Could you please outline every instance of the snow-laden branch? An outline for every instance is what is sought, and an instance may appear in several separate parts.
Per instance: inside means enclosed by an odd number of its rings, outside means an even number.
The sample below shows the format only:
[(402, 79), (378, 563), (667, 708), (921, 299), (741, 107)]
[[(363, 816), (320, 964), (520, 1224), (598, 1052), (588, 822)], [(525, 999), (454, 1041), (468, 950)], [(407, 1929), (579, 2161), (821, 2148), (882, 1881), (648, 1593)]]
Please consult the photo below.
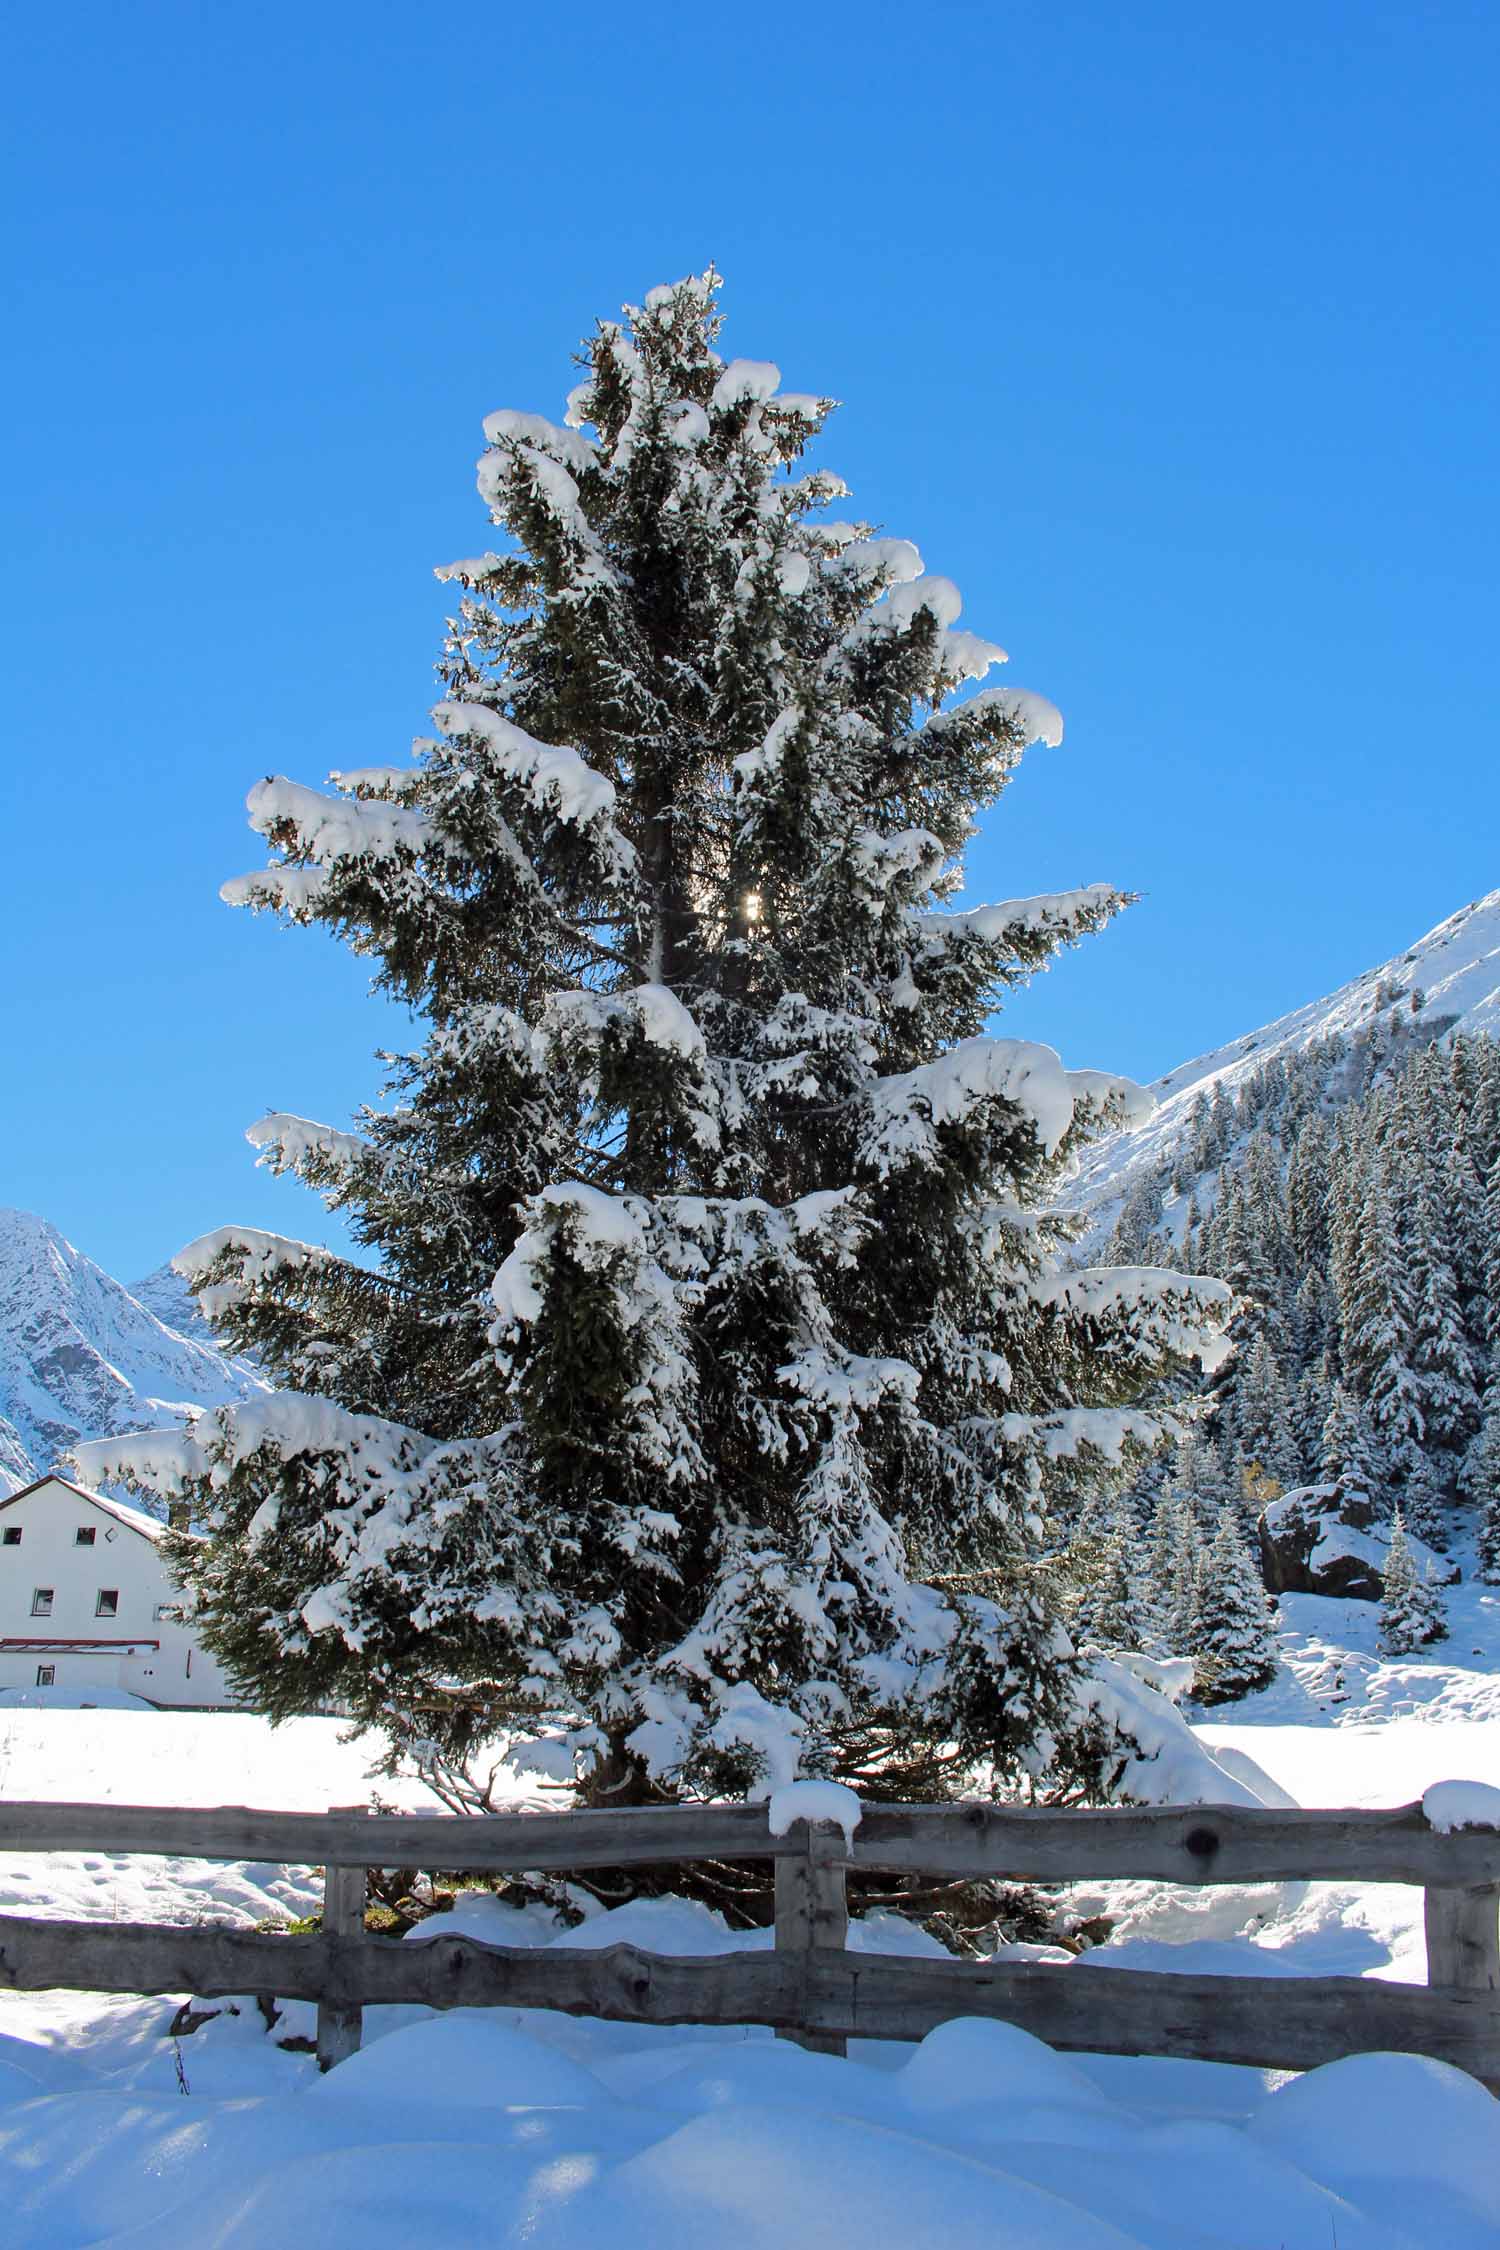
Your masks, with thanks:
[(1114, 1105), (1127, 1121), (1141, 1121), (1152, 1112), (1152, 1097), (1131, 1081), (1095, 1071), (1066, 1069), (1054, 1049), (1035, 1042), (978, 1036), (961, 1042), (926, 1065), (879, 1080), (867, 1096), (869, 1123), (860, 1151), (862, 1159), (883, 1175), (934, 1154), (939, 1127), (964, 1124), (986, 1105), (1004, 1104), (1028, 1124), (1042, 1154), (1052, 1156), (1078, 1121)]
[(491, 446), (513, 445), (522, 446), (546, 455), (577, 477), (599, 467), (599, 455), (595, 443), (576, 427), (561, 426), (538, 413), (513, 409), (499, 409), (485, 416), (482, 433)]
[(448, 700), (435, 707), (434, 716), (447, 735), (480, 739), (491, 753), (500, 772), (521, 786), (537, 809), (582, 829), (596, 824), (608, 840), (620, 873), (634, 866), (634, 850), (612, 824), (617, 794), (610, 779), (593, 768), (571, 747), (544, 744), (499, 713), (479, 704)]
[(1060, 747), (1064, 734), (1064, 721), (1056, 705), (1038, 694), (1021, 688), (1002, 687), (985, 690), (955, 706), (932, 714), (921, 731), (927, 737), (939, 736), (957, 721), (969, 722), (994, 716), (1010, 722), (1021, 731), (1024, 747), (1039, 742), (1051, 747)]
[(349, 1173), (370, 1148), (360, 1135), (286, 1113), (269, 1113), (246, 1129), (246, 1139), (258, 1152), (258, 1162), (275, 1172), (289, 1171), (301, 1176), (316, 1173), (321, 1179)]
[(1014, 948), (1019, 941), (1037, 939), (1061, 943), (1085, 930), (1097, 928), (1124, 903), (1124, 894), (1108, 883), (1093, 884), (949, 912), (916, 910), (909, 917), (911, 927), (926, 948), (942, 949), (965, 941)]

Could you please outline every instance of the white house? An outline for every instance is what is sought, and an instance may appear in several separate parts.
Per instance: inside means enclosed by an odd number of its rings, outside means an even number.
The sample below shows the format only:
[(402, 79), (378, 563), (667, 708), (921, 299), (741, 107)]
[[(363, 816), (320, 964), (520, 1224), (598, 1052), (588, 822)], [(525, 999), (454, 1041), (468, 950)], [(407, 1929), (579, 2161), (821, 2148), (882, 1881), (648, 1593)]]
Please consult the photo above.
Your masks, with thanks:
[(121, 1690), (166, 1707), (226, 1707), (236, 1701), (221, 1671), (180, 1620), (181, 1591), (169, 1575), (161, 1549), (165, 1526), (141, 1511), (48, 1474), (0, 1503), (0, 1689)]

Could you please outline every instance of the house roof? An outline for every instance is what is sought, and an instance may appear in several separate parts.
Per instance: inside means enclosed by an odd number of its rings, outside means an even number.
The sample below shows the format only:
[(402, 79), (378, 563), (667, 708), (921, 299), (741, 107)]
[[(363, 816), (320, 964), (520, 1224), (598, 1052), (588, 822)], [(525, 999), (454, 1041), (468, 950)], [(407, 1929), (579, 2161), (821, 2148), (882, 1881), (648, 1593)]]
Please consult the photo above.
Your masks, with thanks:
[(0, 1513), (50, 1485), (59, 1486), (79, 1500), (83, 1501), (154, 1543), (162, 1541), (168, 1527), (157, 1519), (136, 1508), (107, 1496), (86, 1490), (56, 1473), (48, 1473), (0, 1502)]

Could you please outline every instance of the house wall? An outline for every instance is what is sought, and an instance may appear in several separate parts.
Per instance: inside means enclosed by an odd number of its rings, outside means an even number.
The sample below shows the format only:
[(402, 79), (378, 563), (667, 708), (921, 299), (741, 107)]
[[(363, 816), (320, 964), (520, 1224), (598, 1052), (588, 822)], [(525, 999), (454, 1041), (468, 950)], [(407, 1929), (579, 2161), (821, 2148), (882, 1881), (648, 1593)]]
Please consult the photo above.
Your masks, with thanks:
[[(222, 1673), (184, 1626), (158, 1613), (181, 1599), (154, 1540), (55, 1480), (0, 1508), (0, 1532), (20, 1528), (19, 1544), (0, 1543), (0, 1638), (135, 1642), (133, 1650), (0, 1650), (0, 1687), (35, 1687), (38, 1665), (53, 1664), (58, 1690), (105, 1685), (173, 1706), (227, 1704), (234, 1700)], [(54, 1590), (50, 1617), (33, 1614), (34, 1594), (45, 1586)], [(99, 1616), (96, 1600), (104, 1588), (119, 1594), (114, 1616)], [(79, 1545), (75, 1536), (80, 1527), (95, 1531), (94, 1543)]]

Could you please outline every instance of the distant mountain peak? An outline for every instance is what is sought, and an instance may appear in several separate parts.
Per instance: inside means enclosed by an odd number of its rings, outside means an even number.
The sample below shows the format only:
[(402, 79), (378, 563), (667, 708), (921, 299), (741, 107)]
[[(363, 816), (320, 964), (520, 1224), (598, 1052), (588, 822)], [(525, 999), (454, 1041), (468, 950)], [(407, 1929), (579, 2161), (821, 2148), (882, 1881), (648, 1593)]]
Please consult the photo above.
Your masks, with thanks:
[(250, 1368), (224, 1354), (195, 1315), (196, 1335), (182, 1331), (75, 1248), (53, 1223), (36, 1214), (0, 1207), (0, 1491), (13, 1491), (49, 1469), (74, 1440), (181, 1422), (190, 1408), (229, 1403), (266, 1387)]

